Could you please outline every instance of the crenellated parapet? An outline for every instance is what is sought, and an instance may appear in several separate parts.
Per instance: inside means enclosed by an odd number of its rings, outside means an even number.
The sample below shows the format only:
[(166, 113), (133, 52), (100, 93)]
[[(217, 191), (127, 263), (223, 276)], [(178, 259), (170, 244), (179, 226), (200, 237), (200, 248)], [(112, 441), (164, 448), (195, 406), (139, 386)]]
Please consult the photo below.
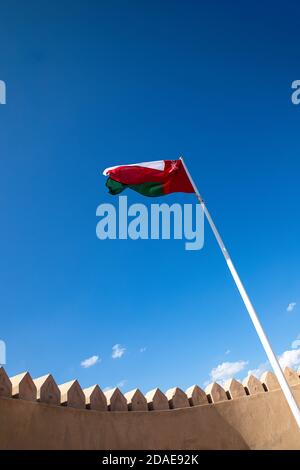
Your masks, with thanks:
[[(269, 371), (264, 373), (259, 379), (252, 375), (248, 375), (242, 382), (232, 379), (226, 381), (222, 386), (216, 382), (210, 383), (204, 390), (196, 384), (184, 391), (178, 387), (169, 388), (164, 394), (158, 387), (144, 394), (137, 388), (123, 394), (119, 388), (114, 388), (110, 390), (102, 391), (98, 384), (82, 389), (77, 380), (72, 380), (62, 384), (57, 384), (51, 373), (37, 378), (32, 378), (29, 372), (24, 372), (9, 378), (3, 366), (0, 370), (0, 397), (11, 398), (29, 401), (34, 401), (46, 404), (80, 409), (111, 412), (136, 412), (172, 410), (219, 403), (225, 401), (243, 399), (250, 395), (264, 394), (280, 388), (277, 379), (273, 373)], [(300, 369), (296, 371), (286, 366), (284, 373), (290, 385), (295, 386), (300, 384)]]
[[(155, 388), (144, 394), (137, 388), (123, 394), (119, 388), (104, 391), (96, 384), (83, 389), (77, 380), (72, 380), (62, 384), (56, 382), (55, 378), (50, 373), (36, 378), (25, 372), (9, 377), (4, 368), (0, 368), (0, 449), (84, 449), (88, 450), (155, 449), (300, 449), (300, 431), (290, 410), (276, 378), (272, 372), (265, 372), (259, 379), (250, 374), (242, 381), (231, 379), (221, 384), (214, 382), (208, 385), (204, 389), (195, 384), (184, 390), (176, 386), (165, 391)], [(300, 404), (300, 370), (285, 368), (284, 373), (291, 387), (296, 400)]]

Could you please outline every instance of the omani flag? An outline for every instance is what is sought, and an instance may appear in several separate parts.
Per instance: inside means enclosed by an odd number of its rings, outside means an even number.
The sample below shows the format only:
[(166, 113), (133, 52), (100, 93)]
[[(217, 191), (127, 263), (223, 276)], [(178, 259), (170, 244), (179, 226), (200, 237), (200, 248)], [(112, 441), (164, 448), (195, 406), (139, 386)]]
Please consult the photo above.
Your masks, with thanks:
[(129, 188), (138, 192), (143, 195), (152, 197), (165, 195), (176, 192), (195, 193), (184, 168), (181, 160), (161, 160), (156, 161), (110, 167), (104, 170), (103, 174), (108, 177), (106, 184), (109, 190), (109, 193), (115, 195), (121, 193), (124, 189)]

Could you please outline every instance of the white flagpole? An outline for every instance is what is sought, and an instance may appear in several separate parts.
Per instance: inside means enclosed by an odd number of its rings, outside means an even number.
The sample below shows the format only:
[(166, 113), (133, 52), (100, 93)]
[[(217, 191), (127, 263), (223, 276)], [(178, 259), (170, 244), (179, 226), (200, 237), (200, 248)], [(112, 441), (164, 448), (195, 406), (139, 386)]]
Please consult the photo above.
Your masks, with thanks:
[(272, 349), (269, 341), (263, 329), (256, 312), (241, 281), (241, 280), (233, 264), (229, 254), (215, 225), (205, 204), (203, 199), (200, 194), (182, 157), (180, 157), (184, 168), (193, 187), (197, 198), (205, 214), (226, 261), (228, 267), (234, 280), (240, 294), (247, 310), (254, 325), (256, 331), (263, 346), (267, 356), (276, 376), (287, 401), (293, 415), (300, 429), (300, 411), (292, 392), (288, 384), (277, 358)]

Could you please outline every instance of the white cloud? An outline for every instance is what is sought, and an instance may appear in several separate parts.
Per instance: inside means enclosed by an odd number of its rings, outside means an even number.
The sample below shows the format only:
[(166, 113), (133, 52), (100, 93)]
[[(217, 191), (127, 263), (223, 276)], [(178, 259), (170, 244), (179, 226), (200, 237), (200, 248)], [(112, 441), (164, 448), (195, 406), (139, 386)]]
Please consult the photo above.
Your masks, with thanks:
[[(291, 368), (297, 368), (300, 364), (300, 340), (298, 335), (297, 339), (292, 342), (291, 347), (293, 349), (284, 351), (278, 358), (280, 364), (283, 369), (287, 366)], [(258, 366), (258, 368), (248, 371), (248, 375), (252, 374), (259, 378), (260, 378), (262, 374), (271, 368), (269, 361), (266, 361)]]
[(297, 339), (293, 341), (291, 345), (292, 349), (296, 349), (300, 347), (300, 339)]
[(247, 375), (253, 375), (258, 378), (260, 378), (264, 372), (265, 372), (270, 369), (270, 366), (269, 361), (266, 361), (266, 362), (259, 364), (259, 366), (255, 369), (249, 370)]
[(233, 362), (224, 362), (211, 370), (210, 375), (211, 380), (214, 381), (223, 382), (230, 378), (234, 377), (237, 374), (243, 370), (248, 363), (248, 361), (239, 360), (241, 361)]
[(288, 312), (292, 312), (294, 309), (296, 305), (296, 302), (292, 302), (288, 304), (286, 311)]
[(128, 381), (124, 379), (122, 380), (121, 381), (117, 383), (117, 387), (119, 388), (123, 388), (127, 382)]
[(228, 349), (225, 351), (225, 355), (231, 354), (229, 353), (232, 352)]
[(140, 349), (140, 353), (141, 353), (145, 352), (147, 348), (145, 347), (141, 347)]
[(279, 357), (279, 361), (282, 368), (284, 368), (287, 366), (291, 368), (294, 368), (300, 365), (300, 348), (298, 349), (288, 350), (282, 353)]
[(113, 386), (108, 386), (103, 389), (103, 392), (106, 392), (111, 390), (117, 387), (119, 388), (123, 388), (126, 385), (127, 381), (128, 380), (123, 379), (114, 386), (112, 387)]
[(287, 350), (282, 353), (278, 358), (279, 361), (282, 368), (284, 368), (287, 366), (293, 368), (297, 368), (300, 364), (300, 340), (299, 335), (298, 335), (296, 340), (293, 341), (291, 345), (292, 350)]
[(80, 365), (84, 368), (88, 368), (92, 366), (101, 361), (101, 360), (98, 355), (94, 355), (89, 358), (86, 359), (81, 362)]
[(121, 346), (120, 344), (115, 344), (112, 348), (112, 357), (113, 359), (120, 358), (123, 356), (126, 350), (126, 348)]
[[(236, 362), (224, 362), (220, 364), (211, 370), (210, 374), (210, 381), (216, 381), (223, 385), (225, 381), (233, 377), (237, 374), (242, 371), (249, 362), (241, 360)], [(278, 356), (279, 363), (283, 369), (287, 366), (293, 369), (297, 369), (300, 364), (300, 334), (296, 338), (291, 344), (291, 350), (285, 350), (282, 354)], [(266, 361), (260, 364), (259, 364), (257, 368), (249, 370), (247, 375), (253, 375), (259, 379), (265, 371), (271, 370), (271, 367), (269, 361)], [(203, 385), (206, 387), (209, 383), (209, 381), (205, 381)]]

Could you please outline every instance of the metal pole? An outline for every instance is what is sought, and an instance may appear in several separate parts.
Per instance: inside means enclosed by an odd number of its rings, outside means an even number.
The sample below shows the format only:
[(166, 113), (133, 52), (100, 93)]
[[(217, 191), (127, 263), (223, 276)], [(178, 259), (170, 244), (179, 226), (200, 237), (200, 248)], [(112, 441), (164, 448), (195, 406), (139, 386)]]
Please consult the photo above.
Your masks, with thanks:
[(205, 214), (226, 261), (228, 267), (240, 294), (258, 335), (267, 356), (276, 376), (293, 415), (300, 429), (300, 411), (276, 356), (272, 349), (269, 341), (263, 329), (259, 319), (237, 272), (233, 264), (229, 254), (215, 225), (205, 204), (196, 186), (182, 157), (180, 157), (184, 168), (189, 179), (195, 191), (196, 196)]

